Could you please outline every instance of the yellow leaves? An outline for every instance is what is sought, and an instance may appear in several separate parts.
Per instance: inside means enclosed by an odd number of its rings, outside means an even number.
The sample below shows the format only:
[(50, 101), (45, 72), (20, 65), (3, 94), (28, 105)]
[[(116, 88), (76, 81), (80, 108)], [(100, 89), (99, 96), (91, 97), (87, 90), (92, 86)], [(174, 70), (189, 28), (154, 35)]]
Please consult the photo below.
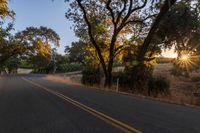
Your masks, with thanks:
[(8, 1), (6, 0), (0, 0), (0, 18), (2, 18), (2, 19), (7, 16), (11, 16), (11, 17), (15, 15), (15, 13), (14, 12), (9, 10), (8, 5)]
[(51, 49), (49, 45), (50, 44), (47, 44), (41, 41), (42, 40), (36, 40), (38, 41), (34, 42), (34, 49), (36, 52), (38, 54), (44, 57), (49, 58), (51, 57)]
[(144, 61), (144, 64), (148, 67), (152, 68), (156, 63), (156, 61), (155, 57), (157, 54), (157, 52), (153, 52), (152, 54), (152, 51), (148, 51), (145, 55), (145, 58), (150, 59), (152, 59), (148, 61)]
[[(99, 60), (97, 52), (95, 48), (91, 45), (87, 45), (87, 47), (85, 47), (85, 52), (86, 50), (89, 54), (89, 56), (85, 58), (85, 63), (89, 64), (90, 65), (95, 68), (98, 68), (100, 63), (100, 60)], [(108, 62), (109, 53), (109, 49), (107, 47), (101, 46), (100, 46), (101, 48), (101, 54), (103, 58), (106, 63)], [(97, 43), (100, 45), (106, 45), (108, 44), (99, 44), (102, 42)]]
[(0, 14), (1, 16), (5, 16), (9, 13), (8, 12), (7, 0), (0, 0)]
[(132, 32), (130, 28), (124, 27), (126, 28), (123, 28), (119, 34), (119, 35), (130, 34)]

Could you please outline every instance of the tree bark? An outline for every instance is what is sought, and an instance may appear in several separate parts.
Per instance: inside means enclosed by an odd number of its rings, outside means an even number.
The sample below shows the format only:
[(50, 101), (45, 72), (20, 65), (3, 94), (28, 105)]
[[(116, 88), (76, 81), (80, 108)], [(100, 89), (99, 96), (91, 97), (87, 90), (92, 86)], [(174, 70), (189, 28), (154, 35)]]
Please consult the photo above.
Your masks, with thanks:
[(105, 80), (104, 87), (108, 87), (108, 88), (112, 87), (112, 72), (113, 64), (113, 60), (112, 58), (109, 62), (107, 70), (107, 76), (105, 76)]

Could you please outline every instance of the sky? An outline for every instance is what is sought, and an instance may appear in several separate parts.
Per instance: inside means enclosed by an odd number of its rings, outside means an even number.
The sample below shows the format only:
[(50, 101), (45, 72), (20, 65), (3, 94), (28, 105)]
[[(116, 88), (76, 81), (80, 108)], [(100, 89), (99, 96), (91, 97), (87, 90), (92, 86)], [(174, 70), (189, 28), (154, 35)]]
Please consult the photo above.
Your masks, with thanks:
[[(52, 29), (57, 32), (61, 39), (60, 43), (60, 47), (58, 49), (58, 53), (64, 54), (64, 50), (66, 45), (71, 45), (71, 42), (76, 41), (77, 39), (74, 34), (73, 30), (71, 29), (72, 23), (65, 18), (65, 14), (68, 8), (68, 7), (67, 3), (63, 2), (66, 0), (10, 0), (9, 3), (9, 8), (15, 11), (16, 14), (15, 19), (15, 30), (14, 32), (22, 31), (23, 30), (27, 27), (34, 26), (34, 27), (45, 26)], [(173, 49), (171, 50), (167, 50), (162, 53), (163, 56), (168, 57), (176, 57), (176, 55), (173, 51)]]
[(162, 56), (166, 57), (175, 58), (177, 57), (177, 53), (174, 52), (174, 47), (172, 47), (172, 49), (163, 50), (162, 55)]
[(60, 44), (61, 44), (59, 48), (58, 47), (58, 52), (63, 54), (64, 53), (64, 49), (66, 45), (70, 45), (71, 43), (72, 42), (77, 40), (72, 29), (71, 30), (72, 23), (68, 21), (65, 17), (65, 14), (68, 8), (68, 5), (63, 1), (65, 0), (10, 0), (9, 3), (9, 8), (15, 11), (16, 14), (15, 19), (15, 30), (14, 32), (22, 31), (23, 30), (27, 27), (34, 26), (34, 27), (45, 26), (52, 29), (57, 32), (61, 39)]

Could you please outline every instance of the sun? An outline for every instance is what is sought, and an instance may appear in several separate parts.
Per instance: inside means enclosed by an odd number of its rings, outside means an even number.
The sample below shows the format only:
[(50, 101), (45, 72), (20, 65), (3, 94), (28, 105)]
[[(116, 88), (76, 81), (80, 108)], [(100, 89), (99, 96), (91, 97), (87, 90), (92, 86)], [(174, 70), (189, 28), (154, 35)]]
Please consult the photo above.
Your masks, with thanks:
[(193, 57), (189, 51), (183, 51), (177, 61), (178, 62), (176, 62), (179, 67), (188, 71), (195, 66), (196, 66), (195, 62), (191, 59), (193, 59)]
[(183, 61), (187, 61), (189, 58), (189, 56), (187, 55), (182, 55), (180, 59)]

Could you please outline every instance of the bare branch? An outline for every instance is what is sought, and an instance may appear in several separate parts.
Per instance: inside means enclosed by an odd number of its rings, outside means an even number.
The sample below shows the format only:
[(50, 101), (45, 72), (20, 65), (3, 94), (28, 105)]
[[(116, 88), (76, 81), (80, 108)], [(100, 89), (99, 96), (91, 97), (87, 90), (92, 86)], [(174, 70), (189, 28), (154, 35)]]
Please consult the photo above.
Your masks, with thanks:
[(145, 0), (143, 4), (142, 5), (135, 8), (131, 10), (131, 14), (132, 13), (145, 7), (147, 3), (148, 0)]
[[(127, 21), (131, 15), (132, 13), (145, 7), (147, 3), (148, 0), (145, 0), (143, 4), (142, 5), (135, 8), (131, 7), (133, 6), (133, 0), (130, 0), (130, 3), (127, 15), (126, 15), (122, 21), (121, 25), (118, 27), (117, 32), (119, 33), (123, 28), (124, 27), (130, 22), (127, 23)], [(139, 22), (138, 20), (137, 22)]]
[(116, 52), (120, 49), (124, 47), (122, 44), (121, 46), (120, 46), (116, 48), (115, 47), (115, 52)]
[(119, 23), (120, 19), (121, 18), (123, 13), (126, 9), (127, 5), (127, 1), (124, 1), (124, 5), (122, 9), (119, 13), (116, 21), (117, 25)]
[(150, 58), (144, 58), (144, 60), (148, 62), (154, 60), (155, 58), (156, 57), (152, 57)]
[(145, 18), (141, 20), (137, 19), (139, 20), (130, 20), (125, 23), (125, 25), (129, 24), (130, 23), (140, 23), (144, 25), (146, 25), (144, 21), (145, 21), (156, 16), (158, 14), (152, 14), (154, 15), (150, 15)]
[(147, 3), (147, 0), (145, 0), (143, 4), (142, 5), (137, 7), (133, 9), (132, 10), (133, 6), (132, 8), (133, 4), (133, 0), (130, 0), (130, 3), (127, 15), (126, 15), (122, 21), (121, 25), (119, 26), (119, 30), (121, 30), (125, 25), (126, 27), (126, 22), (131, 15), (132, 13), (145, 7)]
[(120, 28), (118, 29), (121, 29), (128, 19), (130, 17), (132, 9), (133, 4), (133, 0), (130, 0), (129, 8), (127, 14), (122, 21), (121, 25), (118, 27), (122, 27)]
[(120, 47), (116, 48), (114, 56), (115, 57), (121, 53), (122, 51), (126, 49), (126, 47), (122, 46), (123, 47), (119, 46)]
[(106, 2), (106, 7), (109, 11), (111, 15), (112, 19), (112, 23), (113, 23), (115, 27), (116, 25), (114, 13), (111, 7), (110, 6), (110, 5), (112, 1), (113, 0), (108, 0), (107, 4)]
[(138, 23), (139, 24), (146, 25), (144, 21), (142, 20), (131, 20), (125, 23), (125, 25), (127, 25), (131, 23), (134, 24)]

